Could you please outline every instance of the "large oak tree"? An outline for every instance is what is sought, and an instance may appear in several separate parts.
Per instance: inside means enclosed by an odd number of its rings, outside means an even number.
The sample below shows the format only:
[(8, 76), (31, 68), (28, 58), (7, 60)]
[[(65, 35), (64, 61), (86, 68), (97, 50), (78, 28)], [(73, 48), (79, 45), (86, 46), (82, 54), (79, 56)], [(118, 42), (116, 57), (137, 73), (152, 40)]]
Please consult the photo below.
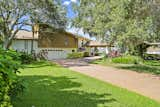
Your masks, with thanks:
[(73, 20), (72, 23), (75, 27), (81, 28), (86, 32), (87, 32), (91, 35), (106, 41), (112, 44), (118, 44), (118, 46), (122, 48), (123, 47), (128, 50), (132, 52), (134, 52), (137, 46), (145, 41), (155, 42), (159, 40), (160, 40), (160, 35), (159, 31), (160, 26), (159, 21), (160, 17), (160, 7), (159, 0), (80, 0), (78, 4), (73, 6), (74, 10), (75, 10), (76, 16)]
[(46, 23), (56, 28), (60, 28), (64, 29), (66, 24), (66, 19), (65, 15), (66, 13), (64, 9), (63, 9), (59, 0), (0, 0), (0, 39), (4, 48), (7, 49), (9, 48), (12, 42), (12, 41), (19, 30), (27, 30), (25, 26), (32, 26), (37, 23)]

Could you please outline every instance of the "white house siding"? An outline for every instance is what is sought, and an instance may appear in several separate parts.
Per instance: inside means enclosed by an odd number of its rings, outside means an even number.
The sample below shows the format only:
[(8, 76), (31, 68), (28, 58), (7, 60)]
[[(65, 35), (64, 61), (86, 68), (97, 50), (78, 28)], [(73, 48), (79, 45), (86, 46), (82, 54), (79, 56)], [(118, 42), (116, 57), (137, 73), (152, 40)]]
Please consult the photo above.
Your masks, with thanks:
[[(31, 46), (32, 40), (13, 40), (11, 47), (13, 49), (19, 51), (21, 51), (29, 53), (31, 52)], [(33, 50), (34, 49), (37, 54), (38, 52), (38, 44), (36, 40), (34, 40), (33, 46)]]
[(60, 59), (64, 59), (68, 57), (66, 56), (70, 53), (72, 53), (73, 49), (75, 51), (78, 49), (74, 48), (39, 48), (39, 50), (40, 52), (45, 51), (46, 53), (47, 59), (49, 60)]
[(98, 47), (98, 52), (104, 54), (106, 54), (106, 56), (109, 52), (108, 47)]
[(156, 54), (160, 55), (160, 47), (159, 46), (155, 47), (151, 46), (152, 47), (147, 48), (147, 52), (145, 53), (150, 54)]

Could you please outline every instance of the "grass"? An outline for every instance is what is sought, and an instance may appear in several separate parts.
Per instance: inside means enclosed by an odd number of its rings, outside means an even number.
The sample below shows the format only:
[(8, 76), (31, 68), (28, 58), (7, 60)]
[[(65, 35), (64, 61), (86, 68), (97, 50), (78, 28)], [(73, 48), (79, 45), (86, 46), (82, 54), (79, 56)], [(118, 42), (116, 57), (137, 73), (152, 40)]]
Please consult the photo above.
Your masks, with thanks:
[(24, 79), (24, 83), (26, 86), (24, 93), (18, 95), (18, 97), (13, 101), (14, 107), (160, 107), (160, 103), (143, 96), (140, 95), (112, 85), (84, 75), (71, 71), (69, 69), (58, 66), (57, 65), (44, 62), (42, 62), (37, 64), (35, 63), (30, 65), (26, 65), (25, 68), (20, 70), (22, 74), (19, 74), (20, 78)]
[(143, 61), (138, 64), (122, 64), (114, 63), (110, 60), (112, 59), (101, 59), (103, 60), (98, 60), (91, 63), (94, 64), (98, 64), (106, 66), (112, 66), (117, 68), (130, 70), (135, 71), (140, 73), (144, 72), (147, 73), (151, 73), (156, 75), (160, 75), (160, 61), (149, 60)]

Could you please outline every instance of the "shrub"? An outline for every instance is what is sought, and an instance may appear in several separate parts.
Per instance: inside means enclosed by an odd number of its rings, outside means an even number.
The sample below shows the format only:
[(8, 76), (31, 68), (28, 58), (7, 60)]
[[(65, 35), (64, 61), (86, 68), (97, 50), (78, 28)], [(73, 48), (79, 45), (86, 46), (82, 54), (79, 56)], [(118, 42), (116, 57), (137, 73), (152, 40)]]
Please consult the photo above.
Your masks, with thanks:
[(85, 57), (89, 57), (89, 52), (84, 52), (83, 55)]
[(95, 53), (95, 56), (99, 56), (100, 54), (99, 53)]
[(0, 107), (12, 107), (11, 103), (11, 99), (15, 97), (19, 92), (21, 90), (22, 92), (23, 86), (18, 78), (16, 74), (17, 73), (19, 68), (21, 67), (20, 62), (18, 56), (19, 55), (12, 51), (7, 51), (0, 49)]
[[(13, 60), (21, 62), (21, 64), (29, 64), (37, 59), (33, 57), (34, 56), (25, 52), (18, 52), (14, 50), (7, 50), (5, 54), (7, 54), (7, 56), (10, 56)], [(1, 49), (1, 51), (2, 51), (2, 50)], [(3, 51), (4, 51), (4, 50), (3, 49)]]
[(30, 54), (28, 54), (24, 52), (21, 52), (20, 58), (23, 65), (24, 64), (29, 64), (34, 61), (37, 60)]
[(17, 61), (21, 61), (21, 57), (20, 59), (21, 53), (14, 50), (7, 50), (6, 52), (8, 56), (11, 56), (13, 60)]
[(73, 59), (77, 58), (81, 58), (85, 55), (84, 54), (83, 52), (72, 52), (74, 53), (69, 53), (67, 57), (68, 58)]
[(114, 63), (128, 64), (137, 64), (141, 62), (142, 60), (142, 59), (136, 56), (123, 56), (119, 57), (113, 58), (110, 60)]

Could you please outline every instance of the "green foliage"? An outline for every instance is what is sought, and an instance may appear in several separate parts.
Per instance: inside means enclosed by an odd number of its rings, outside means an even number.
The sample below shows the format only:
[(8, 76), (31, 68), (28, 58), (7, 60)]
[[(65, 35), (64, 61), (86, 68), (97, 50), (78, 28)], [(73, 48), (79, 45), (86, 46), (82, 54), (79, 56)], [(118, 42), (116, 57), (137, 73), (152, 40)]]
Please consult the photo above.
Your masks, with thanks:
[(143, 61), (142, 60), (142, 59), (136, 56), (124, 56), (120, 57), (113, 58), (110, 60), (114, 63), (127, 64), (138, 64)]
[(158, 60), (146, 60), (145, 59), (144, 64), (150, 66), (154, 66), (157, 67), (155, 66), (160, 67), (160, 61)]
[[(116, 60), (115, 63), (112, 61), (114, 59), (104, 58), (100, 60), (97, 60), (93, 62), (90, 63), (94, 64), (98, 64), (106, 66), (110, 66), (115, 67), (119, 69), (125, 69), (138, 72), (151, 73), (156, 75), (160, 75), (160, 61), (158, 60), (144, 60), (138, 57), (136, 59), (136, 56), (130, 56), (133, 57), (134, 57), (135, 61), (134, 61), (132, 57), (132, 59), (130, 58), (127, 58), (127, 60), (123, 58), (122, 59), (118, 57), (118, 60), (116, 57), (115, 60)], [(123, 57), (125, 57), (124, 55)], [(131, 60), (128, 60), (130, 59), (131, 59)], [(131, 62), (131, 61), (132, 60), (132, 63)]]
[(160, 75), (160, 61), (156, 60), (158, 61), (154, 60), (144, 60), (142, 64), (134, 65), (133, 64), (129, 66), (118, 66), (118, 68), (124, 69), (128, 69), (133, 71), (140, 72), (151, 73), (156, 75)]
[(0, 107), (12, 107), (11, 103), (11, 99), (15, 97), (19, 92), (23, 90), (23, 87), (19, 79), (18, 78), (16, 73), (20, 72), (18, 70), (21, 66), (19, 60), (18, 61), (18, 56), (15, 52), (11, 51), (7, 51), (0, 49)]
[(37, 61), (36, 60), (33, 56), (33, 55), (23, 52), (21, 52), (20, 55), (21, 63), (24, 64), (29, 64), (33, 62), (33, 61)]
[(126, 49), (123, 51), (127, 51), (130, 53), (134, 53), (134, 51), (137, 51), (136, 47), (140, 44), (146, 41), (154, 42), (160, 40), (160, 34), (159, 29), (160, 24), (158, 20), (160, 19), (160, 14), (159, 16), (160, 8), (160, 2), (157, 0), (81, 0), (80, 4), (74, 5), (74, 10), (76, 11), (77, 15), (73, 20), (73, 25), (74, 25), (79, 28), (83, 28), (83, 30), (91, 35), (101, 39), (102, 41), (106, 41), (112, 44), (118, 45), (121, 48)]
[[(60, 1), (56, 0), (15, 0), (0, 0), (0, 23), (0, 43), (2, 43), (4, 48), (9, 49), (9, 48), (12, 43), (12, 41), (19, 30), (29, 30), (24, 27), (27, 26), (33, 27), (35, 24), (40, 23), (46, 23), (52, 26), (52, 27), (64, 29), (66, 26), (66, 13), (65, 9), (62, 5)], [(29, 16), (25, 18), (24, 17), (24, 16)]]
[(89, 57), (89, 52), (85, 52), (83, 53), (84, 55), (82, 56), (86, 57)]
[(67, 20), (66, 15), (66, 11), (64, 7), (63, 7), (61, 2), (58, 0), (44, 0), (46, 1), (42, 0), (29, 0), (25, 3), (28, 4), (29, 2), (29, 8), (32, 9), (29, 13), (31, 14), (31, 16), (33, 23), (37, 23), (38, 22), (48, 24), (53, 27), (56, 28), (64, 29), (66, 26)]
[(82, 52), (72, 52), (74, 53), (69, 53), (67, 57), (68, 58), (73, 59), (77, 58), (81, 58), (84, 57), (84, 53)]

